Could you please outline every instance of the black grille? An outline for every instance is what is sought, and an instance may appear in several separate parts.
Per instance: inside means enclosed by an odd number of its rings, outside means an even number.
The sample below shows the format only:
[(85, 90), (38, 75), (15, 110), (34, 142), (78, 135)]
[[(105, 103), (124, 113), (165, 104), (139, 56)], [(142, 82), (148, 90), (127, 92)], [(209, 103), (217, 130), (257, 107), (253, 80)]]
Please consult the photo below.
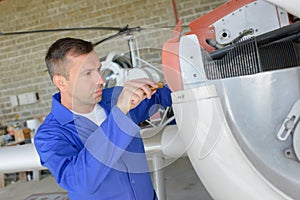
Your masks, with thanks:
[(287, 68), (299, 65), (299, 62), (297, 57), (297, 53), (295, 50), (296, 46), (295, 45), (292, 41), (285, 41), (281, 42), (278, 42), (260, 47), (259, 50), (259, 54), (261, 62), (261, 64), (263, 67), (263, 71), (267, 71), (272, 70)]
[(260, 72), (260, 68), (256, 43), (254, 39), (241, 43), (228, 52), (223, 58), (219, 60), (211, 61), (205, 64), (205, 71), (208, 79), (218, 79), (239, 76), (248, 75)]

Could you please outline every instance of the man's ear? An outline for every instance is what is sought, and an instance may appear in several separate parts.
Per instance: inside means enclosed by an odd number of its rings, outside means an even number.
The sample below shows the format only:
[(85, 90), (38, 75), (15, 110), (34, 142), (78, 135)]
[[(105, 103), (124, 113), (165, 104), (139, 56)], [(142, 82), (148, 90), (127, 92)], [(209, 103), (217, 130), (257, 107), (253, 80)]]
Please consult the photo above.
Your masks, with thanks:
[(56, 87), (61, 91), (63, 91), (65, 89), (66, 83), (66, 78), (60, 75), (54, 75), (52, 79), (53, 82)]

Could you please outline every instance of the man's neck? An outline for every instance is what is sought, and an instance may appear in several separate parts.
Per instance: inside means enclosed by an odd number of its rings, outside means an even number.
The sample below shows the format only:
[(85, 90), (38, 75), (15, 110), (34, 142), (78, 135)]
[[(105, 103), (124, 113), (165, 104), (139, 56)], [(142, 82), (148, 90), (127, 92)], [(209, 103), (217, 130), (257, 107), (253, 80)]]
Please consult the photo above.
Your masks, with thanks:
[(75, 113), (86, 114), (92, 112), (94, 109), (96, 104), (94, 105), (77, 106), (76, 106), (73, 104), (71, 108), (68, 108), (71, 110), (77, 112)]
[(63, 105), (70, 110), (75, 111), (73, 112), (84, 114), (92, 112), (96, 104), (84, 105), (79, 105), (79, 103), (76, 103), (76, 100), (68, 100), (68, 98), (63, 98), (65, 97), (61, 96), (61, 104)]

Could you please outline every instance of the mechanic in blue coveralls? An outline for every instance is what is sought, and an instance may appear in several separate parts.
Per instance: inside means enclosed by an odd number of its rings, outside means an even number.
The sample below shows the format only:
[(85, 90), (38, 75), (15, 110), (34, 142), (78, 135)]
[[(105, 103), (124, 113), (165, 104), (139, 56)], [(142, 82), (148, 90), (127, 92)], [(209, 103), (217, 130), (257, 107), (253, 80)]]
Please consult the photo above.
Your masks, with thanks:
[(52, 109), (38, 130), (34, 142), (42, 164), (48, 168), (60, 186), (68, 191), (68, 195), (71, 200), (100, 200), (104, 199), (115, 200), (150, 200), (157, 199), (152, 183), (142, 140), (139, 133), (140, 129), (137, 124), (149, 118), (154, 111), (153, 106), (161, 105), (166, 107), (171, 105), (170, 90), (166, 87), (153, 91), (149, 87), (158, 87), (157, 83), (147, 79), (139, 79), (126, 82), (124, 87), (118, 87), (103, 89), (104, 81), (99, 72), (101, 64), (91, 42), (75, 38), (62, 38), (53, 43), (49, 49), (45, 59), (48, 71), (54, 84), (60, 91), (52, 96)]

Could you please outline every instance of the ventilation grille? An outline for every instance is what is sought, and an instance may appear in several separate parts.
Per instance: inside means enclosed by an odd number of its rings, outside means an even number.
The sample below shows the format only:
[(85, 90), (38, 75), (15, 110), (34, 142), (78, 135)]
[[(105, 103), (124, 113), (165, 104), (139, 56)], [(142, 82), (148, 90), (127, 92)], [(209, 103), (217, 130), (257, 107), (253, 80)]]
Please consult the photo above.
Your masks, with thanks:
[(249, 75), (265, 71), (280, 69), (298, 66), (300, 62), (296, 52), (295, 45), (292, 41), (286, 41), (276, 42), (262, 46), (258, 46), (255, 37), (242, 42), (229, 51), (220, 59), (207, 62), (204, 66), (207, 78), (207, 79), (211, 80), (216, 79), (221, 79), (239, 76)]
[(260, 47), (259, 49), (259, 53), (261, 61), (261, 65), (263, 66), (263, 71), (266, 71), (280, 69), (292, 67), (299, 65), (299, 63), (295, 49), (295, 44), (291, 41), (284, 41), (282, 42), (278, 42)]

